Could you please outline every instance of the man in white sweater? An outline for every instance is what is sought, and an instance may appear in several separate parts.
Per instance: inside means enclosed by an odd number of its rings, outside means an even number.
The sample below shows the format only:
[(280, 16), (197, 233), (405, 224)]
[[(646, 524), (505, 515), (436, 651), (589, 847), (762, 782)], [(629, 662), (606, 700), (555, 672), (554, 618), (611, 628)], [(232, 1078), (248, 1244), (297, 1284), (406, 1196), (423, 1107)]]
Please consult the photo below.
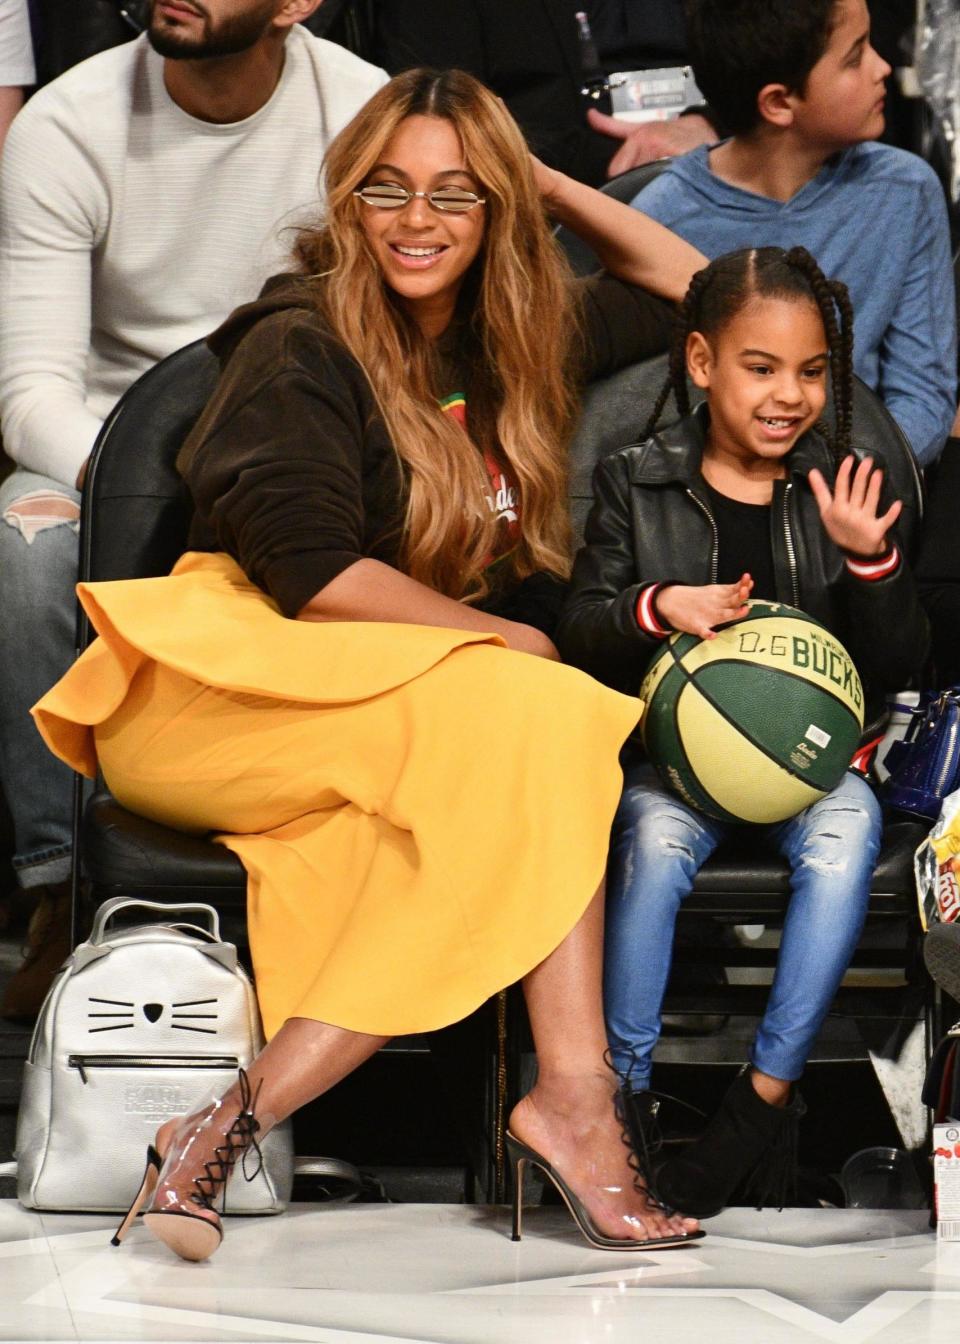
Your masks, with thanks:
[(28, 715), (29, 706), (64, 672), (72, 658), (80, 489), (94, 440), (110, 408), (137, 377), (164, 356), (211, 331), (235, 305), (254, 296), (266, 275), (284, 267), (291, 223), (316, 214), (322, 154), (332, 138), (387, 79), (387, 74), (299, 26), (321, 0), (151, 0), (148, 34), (82, 62), (40, 91), (14, 120), (0, 167), (0, 411), (3, 445), (17, 469), (0, 487), (0, 772), (14, 821), (18, 881), (39, 896), (25, 963), (8, 986), (0, 1012), (26, 1018), (35, 1012), (66, 945), (71, 779), (46, 751)]
[(0, 5), (0, 147), (3, 142), (10, 124), (23, 103), (24, 89), (33, 86), (36, 77), (27, 0), (7, 0), (6, 5)]

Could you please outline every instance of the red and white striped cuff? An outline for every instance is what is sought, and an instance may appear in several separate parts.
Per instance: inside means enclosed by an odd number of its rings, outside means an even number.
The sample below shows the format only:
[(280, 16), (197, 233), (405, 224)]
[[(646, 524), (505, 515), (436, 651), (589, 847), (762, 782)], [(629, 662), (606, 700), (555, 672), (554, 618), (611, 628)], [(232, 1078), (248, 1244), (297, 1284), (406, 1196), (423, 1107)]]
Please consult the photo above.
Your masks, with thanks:
[(859, 746), (850, 763), (850, 768), (864, 775), (868, 775), (876, 752), (883, 739), (882, 734)]
[(875, 581), (885, 578), (896, 570), (900, 562), (900, 555), (899, 550), (895, 545), (887, 555), (874, 559), (859, 559), (849, 555), (846, 556), (846, 564), (849, 570), (855, 577), (868, 581)]
[(665, 638), (673, 632), (662, 625), (657, 618), (655, 606), (655, 599), (658, 592), (664, 585), (660, 583), (653, 583), (643, 588), (637, 601), (635, 614), (640, 629), (646, 634), (656, 638)]

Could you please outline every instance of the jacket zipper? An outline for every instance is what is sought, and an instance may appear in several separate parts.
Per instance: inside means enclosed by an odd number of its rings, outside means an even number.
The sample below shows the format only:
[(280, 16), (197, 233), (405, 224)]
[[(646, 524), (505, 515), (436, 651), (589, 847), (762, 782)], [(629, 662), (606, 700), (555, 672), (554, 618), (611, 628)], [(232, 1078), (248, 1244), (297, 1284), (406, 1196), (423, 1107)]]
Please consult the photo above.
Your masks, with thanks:
[[(795, 548), (789, 518), (789, 500), (792, 482), (788, 482), (785, 489), (783, 507), (783, 527), (790, 571), (793, 605), (799, 609), (800, 599)], [(711, 561), (711, 582), (715, 584), (718, 580), (718, 563), (719, 541), (717, 526), (709, 506), (687, 486), (686, 492), (708, 519), (711, 527), (713, 541)]]
[(88, 1055), (70, 1054), (67, 1060), (68, 1066), (78, 1070), (84, 1085), (87, 1081), (86, 1068), (128, 1068), (161, 1067), (196, 1069), (227, 1068), (236, 1069), (240, 1064), (237, 1056), (176, 1056), (154, 1055)]
[(717, 526), (713, 515), (707, 503), (698, 497), (688, 486), (685, 491), (706, 516), (711, 528), (713, 541), (711, 563), (711, 583), (716, 584), (718, 580), (719, 539)]
[(793, 482), (787, 482), (784, 493), (783, 506), (783, 520), (784, 532), (790, 570), (793, 604), (794, 608), (800, 608), (800, 597), (795, 548), (789, 520), (789, 500)]

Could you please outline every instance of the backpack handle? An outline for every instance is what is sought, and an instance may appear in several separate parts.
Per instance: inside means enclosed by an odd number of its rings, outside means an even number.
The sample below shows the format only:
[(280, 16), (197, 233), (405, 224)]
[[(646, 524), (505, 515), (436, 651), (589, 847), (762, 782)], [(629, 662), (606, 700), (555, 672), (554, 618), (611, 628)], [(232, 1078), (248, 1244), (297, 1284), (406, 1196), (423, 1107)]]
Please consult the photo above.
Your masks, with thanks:
[(103, 943), (108, 924), (120, 910), (128, 908), (140, 908), (162, 913), (167, 916), (177, 916), (189, 912), (203, 917), (209, 923), (209, 930), (198, 930), (207, 933), (213, 941), (220, 942), (219, 914), (210, 904), (196, 902), (176, 904), (152, 901), (139, 898), (118, 896), (109, 899), (98, 908), (94, 920), (92, 930), (88, 941), (93, 944)]

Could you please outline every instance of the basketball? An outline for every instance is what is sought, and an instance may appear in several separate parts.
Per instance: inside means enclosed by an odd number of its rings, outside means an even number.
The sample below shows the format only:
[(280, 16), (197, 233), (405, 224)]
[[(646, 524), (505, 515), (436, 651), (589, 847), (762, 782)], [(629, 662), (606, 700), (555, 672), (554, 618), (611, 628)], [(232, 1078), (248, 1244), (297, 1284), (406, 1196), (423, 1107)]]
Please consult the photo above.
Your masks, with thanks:
[(730, 822), (770, 823), (789, 818), (827, 794), (839, 783), (856, 750), (863, 727), (863, 694), (860, 678), (848, 653), (827, 629), (803, 613), (786, 605), (752, 600), (748, 617), (720, 628), (712, 641), (676, 631), (650, 666), (639, 693), (645, 704), (642, 727), (646, 751), (665, 783), (693, 807), (717, 819)]

